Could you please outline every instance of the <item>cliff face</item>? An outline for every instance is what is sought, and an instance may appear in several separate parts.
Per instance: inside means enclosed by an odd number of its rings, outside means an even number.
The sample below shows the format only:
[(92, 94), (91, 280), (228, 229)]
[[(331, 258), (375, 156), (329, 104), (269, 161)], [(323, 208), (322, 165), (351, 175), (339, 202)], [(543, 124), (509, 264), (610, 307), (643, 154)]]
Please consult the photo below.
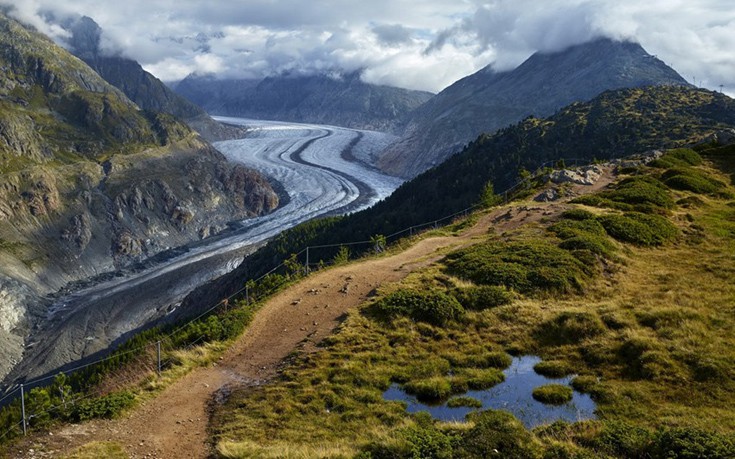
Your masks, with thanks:
[(686, 81), (672, 69), (635, 43), (600, 39), (553, 53), (536, 53), (514, 70), (498, 73), (489, 68), (483, 69), (452, 84), (414, 112), (400, 140), (386, 151), (380, 161), (381, 169), (406, 177), (413, 177), (431, 167), (439, 164), (482, 133), (491, 133), (530, 116), (548, 116), (570, 103), (588, 100), (607, 90), (655, 85), (687, 85)]
[(20, 355), (22, 338), (31, 323), (28, 315), (43, 316), (43, 297), (70, 283), (124, 267), (167, 249), (196, 240), (224, 229), (228, 222), (266, 213), (278, 206), (278, 197), (264, 177), (251, 170), (232, 164), (184, 124), (169, 115), (142, 110), (82, 62), (41, 35), (0, 14), (0, 136), (0, 354), (0, 375)]

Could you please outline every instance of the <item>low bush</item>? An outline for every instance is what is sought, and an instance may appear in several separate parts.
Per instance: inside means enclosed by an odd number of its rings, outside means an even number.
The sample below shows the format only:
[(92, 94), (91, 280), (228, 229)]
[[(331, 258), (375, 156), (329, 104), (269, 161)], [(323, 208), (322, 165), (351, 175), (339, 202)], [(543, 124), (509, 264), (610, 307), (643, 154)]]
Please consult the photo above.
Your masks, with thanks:
[(616, 188), (612, 190), (599, 192), (595, 194), (582, 196), (571, 201), (573, 203), (577, 203), (599, 207), (607, 207), (625, 211), (637, 209), (651, 212), (658, 208), (669, 209), (674, 207), (674, 202), (666, 186), (656, 179), (650, 176), (635, 176), (623, 180), (617, 184)]
[(596, 218), (595, 214), (586, 210), (582, 209), (572, 209), (565, 211), (561, 214), (561, 218), (568, 220), (579, 220), (577, 221), (590, 220)]
[(567, 403), (572, 400), (573, 392), (572, 388), (568, 386), (559, 384), (550, 384), (534, 388), (532, 395), (534, 399), (542, 403), (546, 404), (559, 405)]
[(465, 309), (470, 310), (480, 311), (508, 304), (512, 302), (513, 296), (505, 287), (492, 285), (490, 286), (484, 285), (482, 286), (475, 286), (455, 289), (452, 294)]
[(84, 400), (77, 405), (72, 413), (72, 418), (77, 421), (83, 421), (96, 418), (112, 418), (118, 415), (125, 409), (133, 405), (135, 397), (131, 392), (125, 391), (110, 394), (106, 396), (98, 398)]
[(457, 276), (482, 285), (491, 285), (502, 286), (524, 293), (534, 293), (546, 291), (558, 293), (573, 293), (581, 291), (584, 279), (587, 277), (586, 266), (567, 251), (545, 242), (490, 242), (481, 244), (449, 254), (445, 260), (449, 272)]
[(679, 148), (667, 152), (661, 157), (649, 163), (649, 166), (660, 168), (668, 168), (680, 166), (696, 166), (702, 164), (702, 157), (692, 149), (686, 148)]
[(532, 435), (519, 420), (507, 412), (501, 411), (488, 410), (470, 414), (466, 418), (475, 425), (465, 432), (458, 441), (454, 457), (465, 458), (483, 458), (493, 457), (524, 458), (533, 459), (541, 456), (540, 447)]
[(713, 194), (721, 190), (726, 186), (723, 182), (709, 177), (706, 173), (690, 167), (679, 167), (667, 170), (662, 176), (665, 185), (674, 189), (693, 192), (699, 194)]
[(447, 322), (461, 318), (465, 313), (464, 309), (455, 297), (439, 291), (399, 290), (388, 295), (374, 304), (373, 309), (377, 315), (390, 319), (400, 316), (407, 316), (416, 321), (426, 322), (435, 325), (444, 326)]
[(677, 236), (679, 231), (674, 225), (665, 218), (658, 215), (652, 215), (632, 212), (621, 215), (616, 215), (612, 214), (599, 217), (600, 222), (610, 236), (622, 242), (627, 242), (642, 246), (656, 246), (661, 245)]
[(652, 448), (652, 457), (669, 458), (692, 459), (701, 458), (722, 459), (735, 457), (735, 435), (725, 435), (714, 432), (701, 430), (694, 428), (671, 428), (659, 432), (655, 444)]

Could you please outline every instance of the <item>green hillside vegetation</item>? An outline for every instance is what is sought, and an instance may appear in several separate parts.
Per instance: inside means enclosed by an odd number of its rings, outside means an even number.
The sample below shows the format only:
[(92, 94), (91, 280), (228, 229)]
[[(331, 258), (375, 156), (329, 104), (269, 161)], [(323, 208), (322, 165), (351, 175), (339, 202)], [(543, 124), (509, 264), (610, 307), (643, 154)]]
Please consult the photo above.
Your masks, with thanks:
[(88, 68), (82, 61), (61, 50), (48, 39), (21, 26), (16, 22), (0, 14), (0, 64), (5, 70), (0, 80), (0, 173), (7, 173), (42, 164), (58, 165), (86, 161), (102, 162), (114, 154), (139, 152), (146, 148), (164, 145), (185, 139), (193, 134), (190, 129), (170, 116), (141, 111), (121, 93)]
[[(262, 274), (260, 267), (266, 268), (309, 245), (333, 244), (346, 241), (367, 240), (377, 234), (386, 235), (441, 218), (480, 203), (489, 185), (497, 192), (502, 192), (517, 183), (520, 175), (535, 170), (544, 163), (573, 158), (589, 161), (596, 159), (617, 158), (658, 148), (671, 148), (697, 141), (718, 130), (735, 125), (735, 101), (720, 93), (677, 86), (665, 86), (608, 91), (589, 102), (574, 104), (545, 119), (530, 118), (490, 136), (481, 136), (452, 158), (399, 187), (389, 198), (364, 211), (341, 218), (331, 218), (312, 221), (283, 233), (230, 276), (218, 282), (214, 289), (218, 293), (236, 291), (244, 279)], [(665, 212), (675, 204), (666, 193), (667, 187), (660, 180), (633, 176), (613, 193), (587, 198), (621, 210), (649, 213), (654, 208)], [(684, 150), (675, 150), (666, 156), (668, 166), (684, 167), (691, 166)], [(320, 250), (312, 256), (314, 261), (332, 259), (335, 250)], [(575, 239), (566, 244), (592, 244), (592, 240), (588, 237), (583, 241)], [(681, 178), (672, 175), (672, 186), (680, 189)], [(370, 249), (367, 245), (351, 247), (354, 253)], [(654, 219), (647, 219), (640, 225), (655, 224)], [(207, 294), (201, 292), (192, 299), (196, 301)]]
[[(386, 286), (359, 310), (351, 312), (337, 333), (325, 339), (319, 352), (295, 356), (277, 381), (267, 385), (237, 390), (214, 412), (214, 441), (222, 457), (284, 457), (447, 458), (456, 457), (595, 458), (723, 458), (735, 456), (735, 374), (728, 362), (735, 361), (735, 284), (735, 204), (732, 200), (735, 149), (702, 149), (685, 151), (697, 164), (680, 165), (677, 151), (671, 151), (650, 167), (638, 167), (608, 190), (593, 195), (600, 201), (577, 203), (557, 220), (526, 225), (447, 255), (442, 261), (415, 273), (397, 285)], [(408, 415), (404, 403), (384, 401), (382, 393), (394, 383), (423, 400), (455, 400), (455, 406), (476, 404), (460, 397), (468, 390), (490, 387), (503, 381), (502, 370), (510, 364), (510, 355), (541, 355), (535, 371), (552, 376), (576, 374), (572, 387), (590, 394), (596, 402), (598, 419), (573, 423), (558, 422), (529, 431), (510, 414), (499, 411), (476, 411), (463, 423), (438, 422), (424, 414)], [(682, 167), (708, 182), (721, 184), (716, 193), (683, 189), (666, 183)], [(564, 403), (571, 393), (568, 387), (545, 386), (534, 391), (534, 397), (549, 403)], [(481, 305), (477, 289), (487, 289), (488, 304)]]

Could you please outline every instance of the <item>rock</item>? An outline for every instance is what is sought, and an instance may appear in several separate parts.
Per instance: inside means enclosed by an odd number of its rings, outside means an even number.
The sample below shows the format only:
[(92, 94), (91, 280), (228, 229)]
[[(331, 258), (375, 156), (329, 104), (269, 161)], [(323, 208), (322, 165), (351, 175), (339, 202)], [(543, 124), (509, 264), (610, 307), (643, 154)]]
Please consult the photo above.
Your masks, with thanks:
[(549, 188), (544, 191), (535, 197), (534, 196), (534, 201), (541, 202), (546, 202), (555, 201), (559, 199), (560, 197), (557, 189), (553, 188)]
[(549, 175), (549, 179), (555, 184), (572, 183), (582, 185), (594, 185), (604, 172), (598, 165), (591, 165), (575, 169), (567, 169), (553, 172)]

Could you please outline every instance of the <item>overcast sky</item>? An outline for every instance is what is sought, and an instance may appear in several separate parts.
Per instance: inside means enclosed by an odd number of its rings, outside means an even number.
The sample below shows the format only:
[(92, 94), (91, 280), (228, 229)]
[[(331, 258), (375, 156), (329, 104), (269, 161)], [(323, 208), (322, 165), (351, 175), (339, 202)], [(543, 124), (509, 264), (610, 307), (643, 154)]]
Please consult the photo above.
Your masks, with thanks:
[(697, 85), (719, 90), (720, 83), (730, 95), (735, 94), (735, 1), (727, 0), (311, 0), (0, 0), (15, 9), (12, 14), (63, 43), (64, 31), (44, 19), (49, 11), (59, 18), (88, 15), (104, 29), (103, 42), (108, 51), (121, 53), (140, 62), (146, 69), (165, 81), (180, 80), (192, 72), (211, 73), (228, 77), (261, 77), (282, 72), (337, 72), (364, 69), (364, 81), (437, 92), (462, 77), (491, 64), (497, 71), (512, 68), (536, 51), (556, 50), (600, 36), (635, 40)]

